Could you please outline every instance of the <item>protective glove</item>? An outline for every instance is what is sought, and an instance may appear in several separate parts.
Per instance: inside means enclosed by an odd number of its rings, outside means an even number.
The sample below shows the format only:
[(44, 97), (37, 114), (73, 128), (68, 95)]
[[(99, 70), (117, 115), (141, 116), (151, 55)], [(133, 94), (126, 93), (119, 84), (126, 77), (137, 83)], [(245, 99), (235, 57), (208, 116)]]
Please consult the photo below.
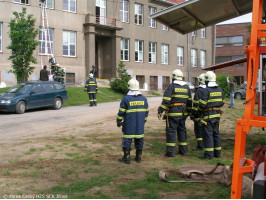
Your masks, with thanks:
[(159, 120), (163, 119), (162, 118), (162, 113), (158, 113), (158, 115), (157, 115)]
[(194, 120), (194, 115), (190, 114), (190, 118), (193, 122)]
[(87, 92), (86, 88), (85, 90), (84, 88), (84, 92)]
[(119, 127), (123, 126), (123, 122), (119, 122), (121, 123), (117, 123), (117, 127)]

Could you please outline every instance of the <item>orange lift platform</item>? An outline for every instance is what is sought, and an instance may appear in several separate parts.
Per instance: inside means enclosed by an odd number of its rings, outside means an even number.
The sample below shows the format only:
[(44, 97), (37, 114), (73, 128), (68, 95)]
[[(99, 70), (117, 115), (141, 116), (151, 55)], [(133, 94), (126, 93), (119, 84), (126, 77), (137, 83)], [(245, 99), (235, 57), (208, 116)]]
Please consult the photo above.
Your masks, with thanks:
[[(161, 11), (151, 16), (153, 18), (161, 23), (166, 25), (180, 33), (185, 34), (223, 21), (228, 20), (241, 15), (252, 12), (252, 24), (251, 29), (250, 44), (245, 47), (248, 57), (235, 62), (242, 62), (247, 61), (247, 85), (245, 106), (242, 118), (236, 121), (234, 156), (233, 167), (233, 174), (231, 192), (231, 199), (240, 199), (241, 195), (243, 176), (244, 173), (249, 173), (253, 172), (255, 163), (253, 160), (247, 159), (245, 155), (246, 139), (246, 134), (250, 131), (251, 127), (257, 127), (266, 128), (266, 100), (265, 85), (262, 84), (266, 82), (266, 47), (264, 47), (259, 43), (266, 38), (266, 24), (262, 24), (262, 20), (265, 15), (265, 8), (263, 8), (263, 3), (266, 8), (266, 0), (190, 0)], [(258, 98), (258, 113), (255, 115), (256, 93), (257, 89), (259, 93)], [(210, 67), (205, 69), (212, 69)]]

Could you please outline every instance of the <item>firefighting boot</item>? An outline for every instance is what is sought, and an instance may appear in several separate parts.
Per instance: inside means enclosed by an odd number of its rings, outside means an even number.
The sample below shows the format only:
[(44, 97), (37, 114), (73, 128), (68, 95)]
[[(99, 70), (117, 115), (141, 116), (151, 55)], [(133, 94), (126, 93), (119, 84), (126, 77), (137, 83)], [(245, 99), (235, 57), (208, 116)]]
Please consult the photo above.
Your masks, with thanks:
[(127, 164), (130, 164), (130, 149), (124, 148), (123, 147), (124, 155), (123, 157), (119, 159), (119, 162), (123, 162)]
[(137, 163), (141, 163), (142, 149), (136, 149), (136, 155), (135, 160)]

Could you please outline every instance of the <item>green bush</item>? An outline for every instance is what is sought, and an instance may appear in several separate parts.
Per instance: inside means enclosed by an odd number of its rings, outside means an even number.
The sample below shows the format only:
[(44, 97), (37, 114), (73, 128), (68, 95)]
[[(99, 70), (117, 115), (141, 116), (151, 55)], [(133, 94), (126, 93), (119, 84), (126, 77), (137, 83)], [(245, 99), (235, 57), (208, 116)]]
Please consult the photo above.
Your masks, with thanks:
[(112, 82), (111, 80), (110, 86), (114, 91), (119, 92), (123, 94), (126, 94), (128, 90), (128, 84), (127, 84), (130, 79), (130, 76), (129, 76), (125, 67), (125, 64), (121, 61), (120, 60), (119, 66), (117, 70), (118, 77), (116, 77)]
[(227, 97), (230, 95), (230, 88), (228, 84), (227, 83), (227, 77), (229, 77), (231, 81), (231, 77), (232, 78), (234, 77), (231, 75), (229, 75), (222, 73), (218, 74), (216, 76), (216, 81), (219, 86), (224, 92), (224, 96)]

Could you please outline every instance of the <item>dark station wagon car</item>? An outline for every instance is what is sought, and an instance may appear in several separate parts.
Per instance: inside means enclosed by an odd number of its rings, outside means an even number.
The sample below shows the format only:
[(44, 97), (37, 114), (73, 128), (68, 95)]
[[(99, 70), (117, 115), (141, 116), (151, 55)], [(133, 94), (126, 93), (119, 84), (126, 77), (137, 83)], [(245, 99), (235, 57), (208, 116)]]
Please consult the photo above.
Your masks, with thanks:
[(36, 82), (30, 82), (20, 83), (11, 88), (6, 92), (0, 95), (0, 111), (5, 111), (14, 112), (20, 114), (24, 113), (26, 110), (44, 107), (51, 107), (57, 110), (61, 108), (63, 104), (67, 99), (67, 92), (63, 85), (58, 82), (38, 81)]

